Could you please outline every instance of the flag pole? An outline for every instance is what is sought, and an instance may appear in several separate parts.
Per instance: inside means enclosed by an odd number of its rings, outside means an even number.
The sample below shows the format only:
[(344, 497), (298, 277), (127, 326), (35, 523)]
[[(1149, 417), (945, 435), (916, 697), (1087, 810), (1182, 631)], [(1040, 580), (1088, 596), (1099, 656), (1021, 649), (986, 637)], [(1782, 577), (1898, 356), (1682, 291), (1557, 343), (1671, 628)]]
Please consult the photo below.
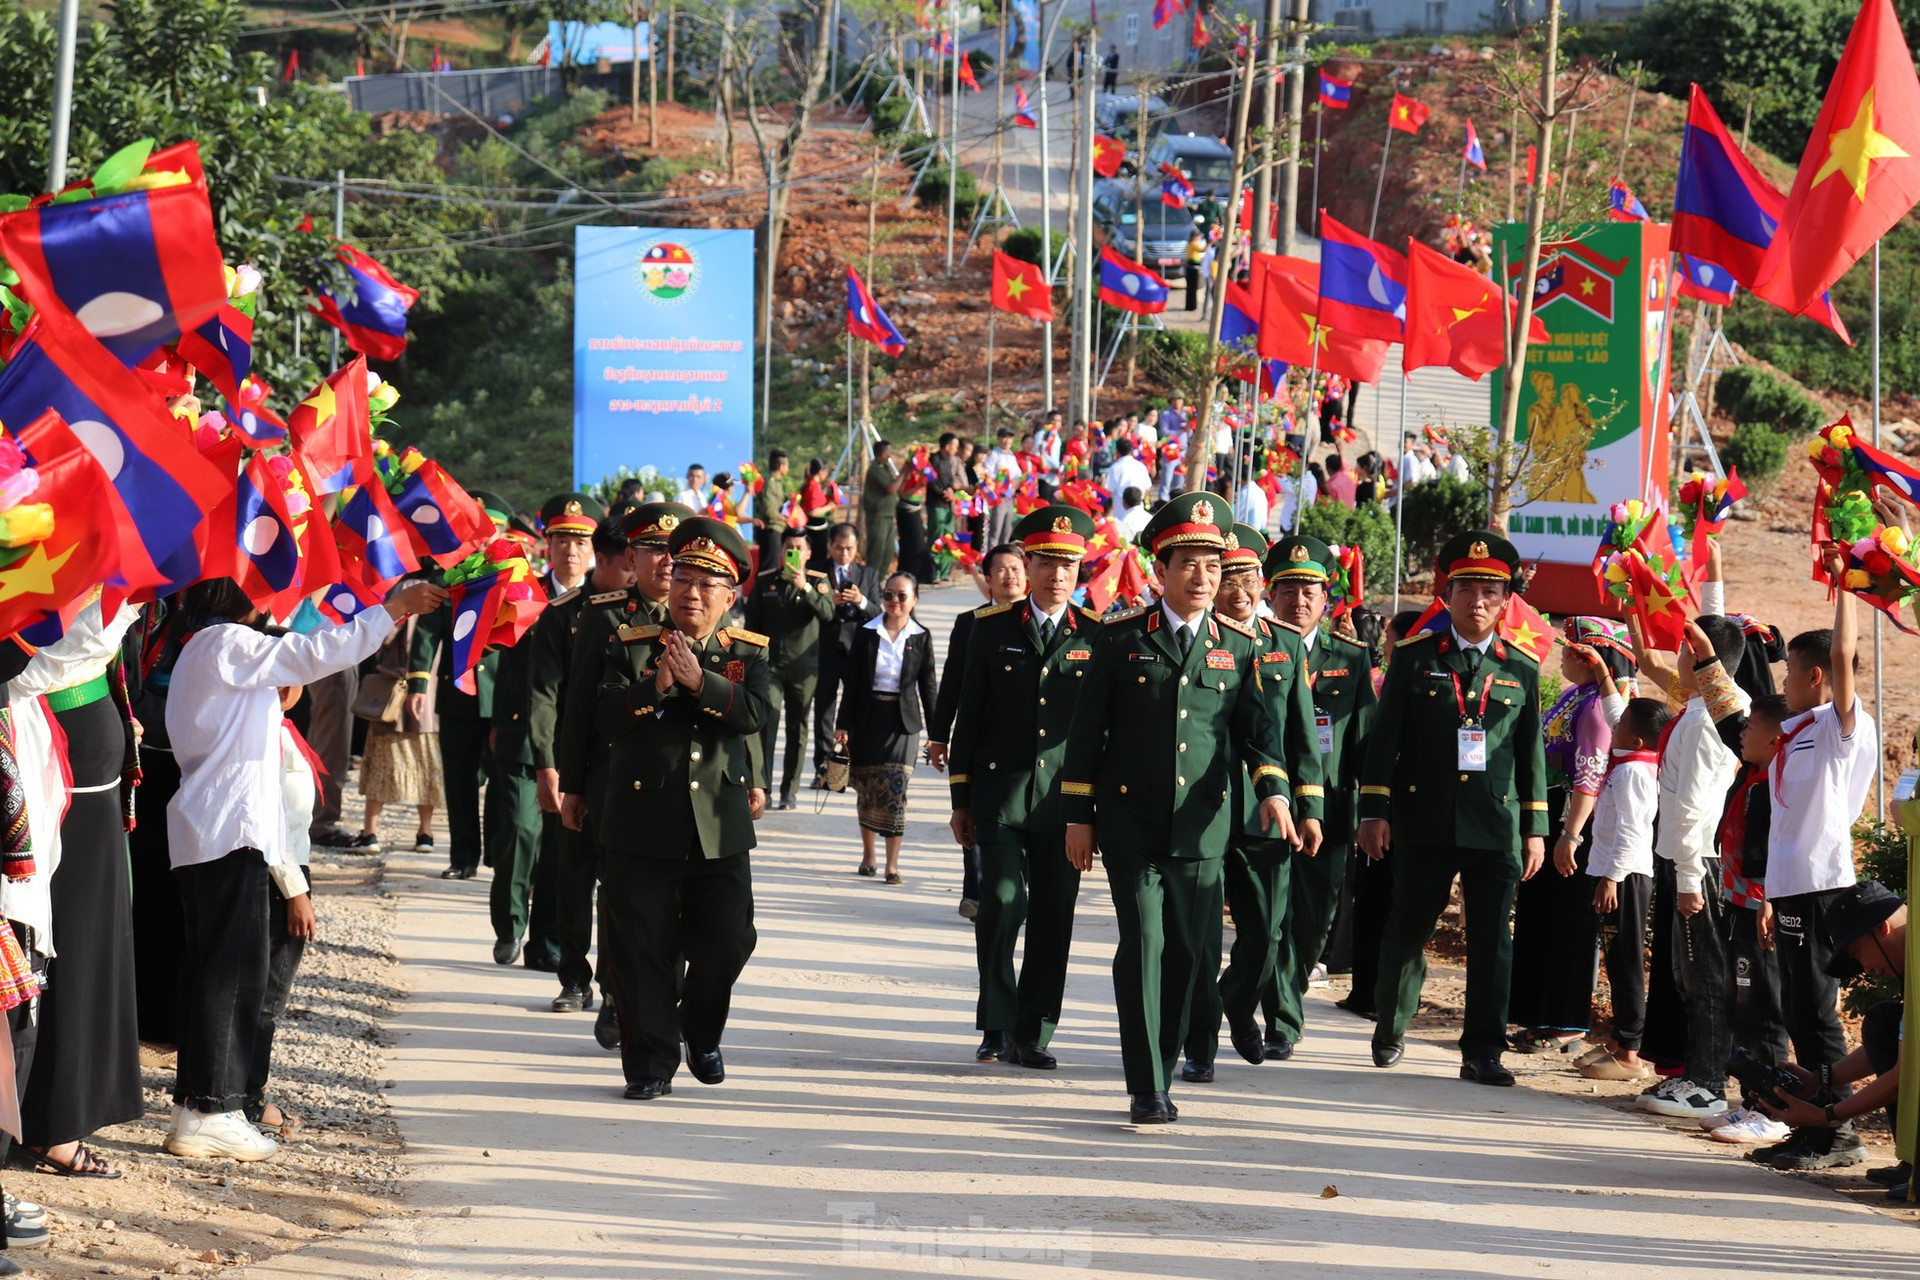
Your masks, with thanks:
[(1312, 168), (1312, 204), (1311, 208), (1315, 239), (1320, 237), (1320, 219), (1321, 209), (1318, 197), (1318, 182), (1319, 166), (1322, 153), (1322, 137), (1325, 106), (1316, 99), (1315, 108), (1316, 117), (1315, 144)]
[[(1299, 470), (1296, 478), (1295, 511), (1291, 532), (1298, 534), (1306, 505), (1304, 487), (1307, 471), (1307, 463), (1312, 441), (1307, 422), (1303, 420)], [(1313, 419), (1313, 425), (1317, 426), (1316, 386), (1319, 365), (1320, 333), (1316, 303), (1310, 339), (1314, 349), (1307, 386), (1308, 406), (1303, 417)]]
[[(346, 178), (344, 169), (336, 169), (334, 215), (334, 236), (336, 244), (344, 239), (344, 223)], [(340, 360), (340, 333), (338, 329), (333, 329), (330, 334), (330, 368), (338, 369)]]
[(1403, 536), (1404, 510), (1408, 484), (1405, 464), (1410, 452), (1404, 446), (1408, 374), (1404, 367), (1404, 346), (1401, 351), (1403, 363), (1399, 402), (1399, 432), (1394, 447), (1402, 449), (1395, 505), (1394, 609), (1397, 614), (1401, 605), (1401, 583), (1403, 568)]
[(1384, 186), (1384, 177), (1391, 146), (1391, 137), (1393, 132), (1392, 113), (1390, 109), (1388, 118), (1386, 136), (1382, 155), (1371, 217), (1369, 222), (1368, 239), (1374, 239), (1379, 207)]
[(1467, 171), (1467, 163), (1466, 151), (1463, 147), (1459, 168), (1458, 185), (1456, 200), (1457, 209), (1464, 209), (1464, 190)]
[(991, 440), (993, 429), (992, 419), (993, 407), (992, 395), (995, 352), (995, 325), (997, 308), (989, 299), (989, 311), (988, 338), (985, 383), (985, 403), (983, 416), (985, 437)]
[(47, 192), (57, 192), (65, 186), (79, 5), (78, 0), (61, 0), (58, 15), (58, 36), (48, 162)]
[[(1873, 445), (1880, 446), (1882, 420), (1881, 379), (1881, 243), (1877, 239), (1872, 246), (1871, 279), (1872, 322), (1871, 327), (1871, 420)], [(1873, 654), (1875, 681), (1875, 720), (1883, 734), (1885, 725), (1884, 700), (1883, 631), (1884, 611), (1874, 611)], [(1885, 751), (1876, 751), (1875, 814), (1883, 819), (1886, 812), (1885, 795)]]
[(948, 170), (947, 193), (945, 275), (951, 280), (954, 270), (954, 244), (957, 178), (960, 162), (958, 153), (959, 79), (959, 64), (962, 54), (959, 44), (959, 12), (957, 4), (949, 7), (952, 16), (951, 35), (953, 48), (950, 72), (947, 120), (948, 124), (947, 147)]

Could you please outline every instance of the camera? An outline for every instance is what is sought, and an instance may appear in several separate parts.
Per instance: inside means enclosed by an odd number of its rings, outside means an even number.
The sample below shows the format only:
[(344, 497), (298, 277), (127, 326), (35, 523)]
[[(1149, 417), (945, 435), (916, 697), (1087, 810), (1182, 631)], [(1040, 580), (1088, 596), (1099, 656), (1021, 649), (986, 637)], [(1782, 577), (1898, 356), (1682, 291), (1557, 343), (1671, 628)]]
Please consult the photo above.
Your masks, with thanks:
[(1763, 1099), (1776, 1102), (1786, 1097), (1797, 1097), (1800, 1081), (1795, 1075), (1755, 1056), (1745, 1046), (1735, 1047), (1726, 1064), (1727, 1076), (1739, 1082), (1745, 1099)]

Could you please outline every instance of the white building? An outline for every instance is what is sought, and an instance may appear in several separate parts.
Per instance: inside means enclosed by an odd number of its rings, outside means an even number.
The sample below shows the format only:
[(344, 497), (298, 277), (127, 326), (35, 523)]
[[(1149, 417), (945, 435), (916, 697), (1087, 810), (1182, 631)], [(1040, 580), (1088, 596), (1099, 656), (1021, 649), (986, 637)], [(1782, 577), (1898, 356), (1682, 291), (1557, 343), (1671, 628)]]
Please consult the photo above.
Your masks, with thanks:
[[(1500, 30), (1545, 19), (1546, 0), (1312, 0), (1310, 11), (1313, 22), (1330, 26), (1336, 41), (1358, 36), (1381, 36), (1464, 33)], [(1645, 7), (1642, 0), (1563, 0), (1563, 20), (1571, 23), (1620, 21), (1638, 15)]]

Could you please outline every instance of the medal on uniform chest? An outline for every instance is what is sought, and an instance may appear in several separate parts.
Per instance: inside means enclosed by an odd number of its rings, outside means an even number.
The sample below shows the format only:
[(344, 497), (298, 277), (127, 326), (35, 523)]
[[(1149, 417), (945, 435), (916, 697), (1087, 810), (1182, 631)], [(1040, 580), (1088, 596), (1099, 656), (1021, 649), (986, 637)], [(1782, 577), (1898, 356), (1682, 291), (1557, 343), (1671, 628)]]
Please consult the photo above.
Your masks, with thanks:
[(726, 665), (723, 671), (724, 678), (731, 682), (739, 683), (744, 681), (745, 669), (744, 661), (738, 660), (731, 660)]
[(1207, 653), (1205, 662), (1208, 669), (1225, 670), (1231, 670), (1236, 665), (1233, 656), (1229, 651), (1221, 649), (1214, 649)]

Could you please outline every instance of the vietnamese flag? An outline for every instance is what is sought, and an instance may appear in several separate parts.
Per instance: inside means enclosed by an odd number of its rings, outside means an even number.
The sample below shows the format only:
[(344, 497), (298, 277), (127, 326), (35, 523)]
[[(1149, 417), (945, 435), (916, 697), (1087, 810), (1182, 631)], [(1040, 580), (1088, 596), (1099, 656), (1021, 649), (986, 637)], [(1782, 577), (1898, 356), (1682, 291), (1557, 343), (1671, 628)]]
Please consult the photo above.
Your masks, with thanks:
[(1864, 0), (1805, 150), (1779, 226), (1760, 269), (1753, 293), (1797, 315), (1823, 309), (1821, 295), (1920, 200), (1920, 81), (1891, 0)]
[(982, 92), (971, 64), (970, 59), (963, 55), (957, 59), (957, 76), (959, 83), (965, 85), (974, 93)]
[(1361, 338), (1333, 329), (1319, 321), (1318, 264), (1298, 259), (1262, 255), (1265, 265), (1258, 345), (1259, 356), (1306, 368), (1316, 365), (1321, 373), (1332, 373), (1363, 383), (1378, 383), (1389, 343), (1380, 340)]
[(1103, 178), (1111, 178), (1118, 175), (1125, 155), (1125, 147), (1119, 140), (1096, 133), (1092, 153), (1092, 162), (1095, 173)]
[(993, 255), (991, 294), (991, 306), (1043, 322), (1054, 321), (1051, 293), (1038, 266), (1012, 257), (996, 248)]
[[(1506, 320), (1501, 316), (1502, 293), (1487, 277), (1410, 238), (1408, 253), (1408, 282), (1403, 367), (1406, 371), (1433, 365), (1446, 365), (1475, 380), (1504, 363)], [(1529, 342), (1544, 343), (1550, 338), (1536, 315), (1529, 332)]]
[(1390, 113), (1390, 127), (1396, 130), (1416, 135), (1430, 116), (1430, 109), (1420, 101), (1396, 92), (1393, 97)]
[[(49, 616), (59, 616), (62, 630), (92, 596), (94, 587), (115, 577), (120, 546), (118, 518), (106, 514), (119, 506), (109, 479), (97, 458), (56, 412), (48, 409), (18, 432), (18, 450), (6, 445), (14, 463), (26, 461), (38, 476), (36, 487), (21, 502), (49, 506), (53, 528), (43, 539), (14, 551), (25, 551), (0, 570), (0, 634), (12, 635)], [(16, 469), (7, 483), (14, 483), (21, 473)]]
[(310, 465), (321, 495), (336, 493), (354, 485), (365, 485), (374, 479), (366, 363), (364, 356), (358, 356), (348, 365), (330, 375), (289, 415), (288, 426), (293, 444), (302, 451)]

